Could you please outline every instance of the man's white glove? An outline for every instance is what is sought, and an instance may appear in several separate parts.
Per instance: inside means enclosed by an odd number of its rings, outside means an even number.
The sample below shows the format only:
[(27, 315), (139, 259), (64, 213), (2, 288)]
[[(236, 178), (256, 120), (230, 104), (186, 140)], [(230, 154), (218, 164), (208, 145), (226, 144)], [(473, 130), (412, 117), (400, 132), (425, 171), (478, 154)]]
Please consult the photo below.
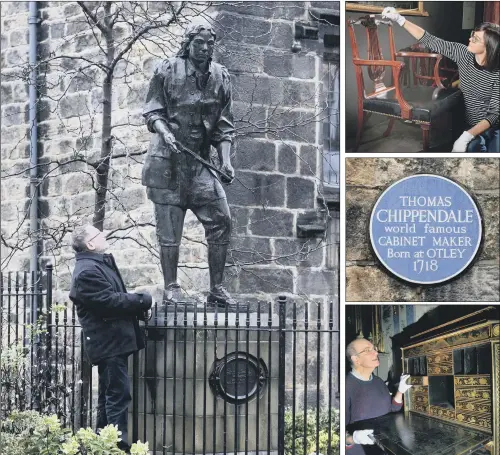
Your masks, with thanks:
[(403, 394), (409, 389), (413, 386), (411, 384), (407, 384), (406, 382), (410, 377), (411, 376), (407, 374), (401, 376), (400, 381), (398, 388), (398, 391), (402, 393)]
[(398, 13), (396, 9), (393, 7), (385, 7), (381, 14), (383, 18), (388, 19), (394, 22), (396, 22), (401, 26), (403, 26), (406, 21), (405, 17)]
[(474, 139), (473, 135), (466, 131), (464, 131), (460, 137), (456, 140), (453, 146), (452, 152), (466, 152), (468, 144)]
[(375, 442), (372, 436), (374, 430), (358, 430), (353, 433), (352, 437), (355, 444), (368, 445), (374, 445)]

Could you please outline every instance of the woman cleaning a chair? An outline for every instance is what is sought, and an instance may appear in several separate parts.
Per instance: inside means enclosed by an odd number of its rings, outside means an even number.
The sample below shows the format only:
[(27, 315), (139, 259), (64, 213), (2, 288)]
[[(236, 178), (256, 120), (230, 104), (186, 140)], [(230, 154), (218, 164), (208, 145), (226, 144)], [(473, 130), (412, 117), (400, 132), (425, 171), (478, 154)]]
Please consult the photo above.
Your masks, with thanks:
[(396, 22), (421, 43), (433, 51), (444, 55), (457, 63), (459, 69), (460, 85), (464, 97), (466, 129), (454, 143), (452, 152), (500, 152), (500, 127), (499, 122), (500, 100), (500, 26), (492, 23), (484, 23), (480, 25), (472, 32), (468, 46), (460, 43), (448, 42), (433, 36), (417, 25), (407, 20), (392, 7), (386, 7), (382, 13), (383, 17)]

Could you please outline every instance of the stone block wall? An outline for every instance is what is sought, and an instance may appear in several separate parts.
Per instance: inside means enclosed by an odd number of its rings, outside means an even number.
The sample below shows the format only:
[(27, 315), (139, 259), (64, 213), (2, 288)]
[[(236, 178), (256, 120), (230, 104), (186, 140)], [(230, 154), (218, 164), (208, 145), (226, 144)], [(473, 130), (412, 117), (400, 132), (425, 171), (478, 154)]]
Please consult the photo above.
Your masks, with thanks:
[[(492, 158), (448, 158), (414, 159), (399, 158), (361, 159), (348, 158), (346, 162), (346, 301), (417, 301), (430, 302), (451, 301), (456, 302), (479, 301), (499, 302), (500, 296), (499, 238), (500, 186), (499, 160)], [(464, 186), (476, 200), (481, 208), (484, 222), (484, 245), (473, 267), (460, 277), (445, 284), (427, 287), (410, 286), (387, 275), (378, 264), (371, 250), (368, 231), (370, 213), (377, 199), (388, 186), (395, 181), (419, 173), (431, 173), (450, 178)]]
[[(335, 300), (333, 316), (337, 325), (338, 271), (327, 267), (327, 247), (331, 242), (326, 233), (312, 238), (298, 238), (297, 226), (300, 216), (329, 212), (319, 199), (323, 194), (322, 167), (322, 124), (326, 113), (323, 80), (322, 39), (302, 41), (302, 50), (293, 53), (295, 23), (312, 22), (311, 9), (339, 11), (339, 2), (233, 2), (219, 4), (203, 13), (217, 28), (218, 42), (214, 58), (228, 68), (232, 78), (234, 111), (237, 133), (232, 155), (237, 179), (226, 191), (233, 219), (233, 235), (226, 271), (227, 288), (240, 299), (253, 304), (258, 301), (272, 302), (282, 293), (317, 314), (317, 308)], [(102, 62), (95, 38), (102, 39), (100, 32), (90, 28), (80, 7), (74, 2), (51, 2), (39, 2), (38, 51), (40, 64), (38, 70), (38, 137), (40, 192), (40, 264), (54, 263), (56, 302), (66, 302), (75, 257), (70, 245), (72, 227), (92, 220), (96, 171), (91, 164), (99, 159), (101, 142), (103, 73), (95, 62)], [(129, 291), (147, 289), (159, 300), (163, 283), (157, 248), (153, 208), (140, 181), (142, 165), (150, 137), (141, 115), (149, 80), (161, 59), (175, 54), (183, 29), (179, 26), (157, 30), (152, 37), (134, 46), (117, 65), (114, 73), (112, 105), (113, 149), (104, 227)], [(29, 217), (25, 217), (29, 201), (29, 144), (27, 67), (28, 45), (28, 2), (4, 2), (1, 9), (2, 113), (2, 232), (7, 243), (1, 245), (2, 270), (26, 270), (29, 266), (29, 246), (35, 239), (29, 236)], [(181, 250), (179, 280), (188, 291), (202, 295), (208, 290), (208, 272), (203, 230), (193, 215), (188, 211)], [(133, 32), (129, 25), (119, 24), (114, 38), (118, 45)], [(149, 2), (152, 14), (161, 12), (162, 2)]]

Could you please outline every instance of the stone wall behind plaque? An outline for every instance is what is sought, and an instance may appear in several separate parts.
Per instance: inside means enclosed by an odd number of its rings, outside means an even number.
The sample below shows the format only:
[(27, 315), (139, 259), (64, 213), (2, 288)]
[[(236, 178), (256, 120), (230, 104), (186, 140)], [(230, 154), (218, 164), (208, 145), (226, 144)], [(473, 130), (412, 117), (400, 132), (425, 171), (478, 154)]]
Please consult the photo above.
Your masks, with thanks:
[[(238, 135), (233, 148), (237, 181), (226, 190), (233, 219), (233, 234), (226, 275), (227, 287), (237, 297), (250, 303), (274, 301), (278, 294), (284, 294), (307, 306), (311, 315), (317, 315), (317, 307), (334, 300), (333, 317), (337, 326), (338, 270), (329, 266), (338, 254), (326, 232), (311, 238), (297, 238), (297, 224), (300, 217), (318, 214), (323, 210), (322, 145), (325, 100), (323, 50), (323, 38), (301, 41), (302, 50), (292, 52), (296, 22), (310, 22), (312, 9), (339, 14), (339, 2), (246, 2), (231, 6), (222, 4), (206, 13), (214, 20), (220, 37), (215, 59), (228, 68), (232, 77), (234, 110)], [(53, 60), (50, 68), (39, 68), (38, 122), (41, 188), (40, 215), (45, 234), (41, 246), (41, 264), (54, 263), (55, 301), (66, 302), (74, 260), (70, 239), (73, 225), (91, 221), (94, 201), (93, 180), (96, 171), (80, 159), (95, 160), (99, 157), (102, 102), (102, 74), (94, 67), (86, 68), (80, 59)], [(157, 252), (153, 208), (140, 181), (143, 159), (150, 137), (141, 115), (149, 80), (162, 57), (174, 55), (178, 47), (160, 30), (156, 39), (134, 47), (115, 71), (112, 107), (114, 154), (121, 157), (113, 159), (104, 227), (107, 233), (115, 231), (111, 246), (129, 291), (148, 289), (158, 300), (161, 296), (162, 276)], [(28, 2), (3, 2), (1, 12), (2, 111), (1, 180), (2, 235), (7, 239), (1, 246), (2, 270), (28, 270), (30, 255), (26, 209), (29, 198), (29, 157), (28, 90), (25, 78), (28, 58)], [(93, 57), (98, 50), (79, 6), (74, 2), (39, 2), (38, 51), (41, 58), (59, 55)], [(181, 251), (179, 280), (188, 289), (201, 295), (209, 289), (203, 229), (192, 214), (188, 212)], [(149, 2), (150, 8), (162, 9), (162, 2)], [(124, 25), (120, 33), (125, 36), (132, 31)]]
[[(500, 163), (498, 158), (444, 158), (408, 159), (404, 158), (358, 159), (346, 159), (346, 301), (417, 301), (428, 302), (451, 301), (463, 302), (472, 301), (498, 301), (500, 297), (499, 238)], [(368, 231), (370, 213), (377, 199), (388, 186), (395, 181), (419, 173), (437, 174), (454, 180), (465, 187), (470, 194), (475, 197), (481, 209), (485, 227), (483, 248), (473, 266), (464, 274), (458, 278), (445, 284), (428, 287), (420, 287), (410, 286), (389, 276), (378, 264), (371, 250)]]

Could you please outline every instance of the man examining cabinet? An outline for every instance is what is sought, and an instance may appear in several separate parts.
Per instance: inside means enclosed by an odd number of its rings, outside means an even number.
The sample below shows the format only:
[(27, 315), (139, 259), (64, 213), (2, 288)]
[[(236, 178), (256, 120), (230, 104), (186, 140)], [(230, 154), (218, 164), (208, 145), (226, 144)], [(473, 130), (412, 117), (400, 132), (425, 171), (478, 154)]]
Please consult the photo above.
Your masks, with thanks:
[[(382, 416), (392, 412), (396, 412), (401, 409), (403, 402), (403, 394), (412, 386), (405, 383), (410, 375), (402, 375), (399, 384), (397, 393), (392, 397), (388, 388), (382, 379), (372, 373), (379, 366), (378, 352), (372, 343), (365, 339), (356, 339), (349, 344), (346, 349), (346, 356), (351, 364), (352, 370), (348, 375), (346, 379), (346, 426), (352, 423)], [(346, 449), (350, 455), (358, 455), (379, 454), (383, 452), (374, 445), (373, 429), (356, 430), (352, 434), (346, 433)]]

